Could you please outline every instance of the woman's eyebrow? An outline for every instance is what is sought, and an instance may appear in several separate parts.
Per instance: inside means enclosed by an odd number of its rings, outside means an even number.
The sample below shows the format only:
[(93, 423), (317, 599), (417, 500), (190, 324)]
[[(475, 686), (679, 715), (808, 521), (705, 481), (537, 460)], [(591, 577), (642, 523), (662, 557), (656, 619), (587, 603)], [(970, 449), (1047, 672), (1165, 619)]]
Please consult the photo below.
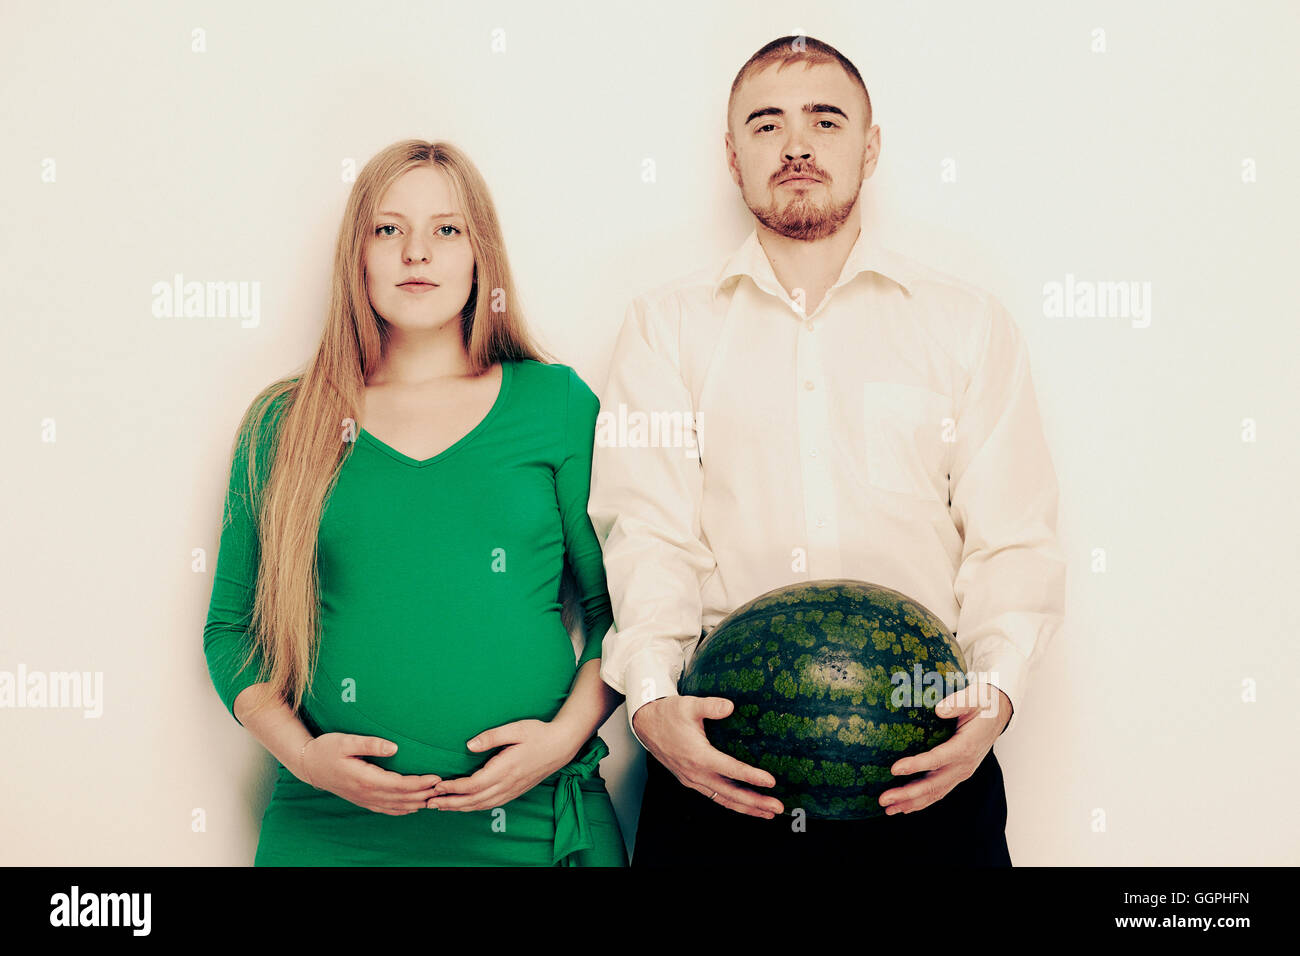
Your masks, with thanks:
[[(430, 215), (429, 219), (452, 218), (460, 218), (459, 213), (447, 212), (438, 212)], [(386, 216), (405, 220), (405, 218), (401, 213), (394, 211), (385, 211), (381, 210), (375, 214), (379, 216)]]

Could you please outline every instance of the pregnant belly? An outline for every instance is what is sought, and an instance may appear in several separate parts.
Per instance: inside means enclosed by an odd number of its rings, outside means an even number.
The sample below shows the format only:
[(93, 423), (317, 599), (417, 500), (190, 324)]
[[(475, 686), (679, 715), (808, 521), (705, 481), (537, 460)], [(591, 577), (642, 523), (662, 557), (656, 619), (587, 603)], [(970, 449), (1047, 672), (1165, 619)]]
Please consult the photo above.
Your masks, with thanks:
[(485, 730), (520, 719), (550, 720), (564, 703), (575, 672), (575, 654), (571, 640), (556, 616), (526, 633), (521, 629), (448, 628), (441, 633), (455, 633), (456, 640), (440, 639), (436, 633), (387, 630), (371, 625), (360, 629), (323, 627), (320, 653), (311, 693), (305, 702), (305, 711), (322, 733), (340, 732), (382, 737), (398, 744), (398, 752), (390, 758), (371, 758), (376, 764), (400, 773), (458, 776), (473, 772), (496, 752), (473, 753), (464, 746), (469, 739)]

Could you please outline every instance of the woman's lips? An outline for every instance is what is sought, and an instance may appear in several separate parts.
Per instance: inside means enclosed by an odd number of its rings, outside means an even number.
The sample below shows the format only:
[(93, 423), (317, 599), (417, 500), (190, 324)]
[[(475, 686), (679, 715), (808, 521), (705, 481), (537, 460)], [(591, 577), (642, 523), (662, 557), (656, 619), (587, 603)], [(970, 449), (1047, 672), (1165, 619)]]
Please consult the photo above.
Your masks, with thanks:
[(431, 291), (438, 287), (430, 283), (410, 282), (399, 286), (402, 290), (414, 294), (422, 294)]

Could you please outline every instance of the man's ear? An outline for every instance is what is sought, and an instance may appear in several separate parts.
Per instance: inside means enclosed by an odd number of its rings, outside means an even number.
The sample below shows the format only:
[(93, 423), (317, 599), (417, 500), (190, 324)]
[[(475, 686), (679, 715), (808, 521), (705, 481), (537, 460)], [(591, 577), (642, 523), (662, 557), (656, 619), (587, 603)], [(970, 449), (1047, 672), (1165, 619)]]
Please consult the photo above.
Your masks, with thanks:
[(734, 141), (733, 140), (729, 128), (724, 134), (724, 154), (727, 168), (733, 180), (739, 187), (740, 183), (740, 176), (737, 167), (738, 163), (738, 159), (735, 155)]
[[(879, 127), (875, 126), (868, 132), (867, 145), (863, 155), (862, 178), (864, 182), (873, 174), (879, 157)], [(874, 138), (876, 146), (874, 153), (870, 147)]]

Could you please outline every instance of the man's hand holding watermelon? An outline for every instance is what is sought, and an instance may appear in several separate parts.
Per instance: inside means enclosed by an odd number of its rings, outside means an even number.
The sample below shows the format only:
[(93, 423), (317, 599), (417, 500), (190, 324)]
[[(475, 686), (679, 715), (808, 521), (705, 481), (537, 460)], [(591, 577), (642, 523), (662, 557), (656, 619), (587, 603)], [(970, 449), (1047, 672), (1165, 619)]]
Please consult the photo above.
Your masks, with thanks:
[(723, 719), (731, 713), (734, 704), (724, 698), (671, 695), (641, 705), (633, 715), (632, 724), (637, 736), (651, 754), (673, 773), (683, 785), (709, 796), (720, 805), (744, 814), (770, 819), (785, 810), (781, 801), (739, 785), (737, 781), (764, 787), (775, 786), (775, 779), (770, 773), (747, 764), (713, 747), (706, 736), (703, 723), (705, 719)]
[[(674, 695), (646, 703), (636, 710), (632, 723), (638, 737), (655, 758), (674, 773), (680, 783), (711, 797), (716, 802), (739, 813), (770, 819), (785, 810), (780, 800), (739, 785), (737, 781), (767, 788), (776, 784), (771, 774), (713, 748), (705, 734), (703, 720), (727, 718), (734, 706), (726, 698)], [(957, 718), (958, 724), (952, 737), (930, 750), (898, 760), (890, 769), (897, 776), (926, 772), (922, 778), (884, 792), (879, 799), (887, 815), (915, 812), (935, 803), (975, 772), (1011, 718), (1013, 707), (1007, 694), (990, 684), (972, 684), (940, 701), (935, 710), (940, 717)]]
[(958, 725), (952, 737), (930, 750), (900, 759), (890, 767), (896, 776), (928, 771), (924, 777), (883, 792), (879, 800), (887, 815), (914, 812), (934, 803), (975, 772), (1011, 718), (1012, 706), (1010, 698), (994, 685), (973, 683), (940, 701), (934, 710), (938, 716), (948, 718), (957, 717)]

